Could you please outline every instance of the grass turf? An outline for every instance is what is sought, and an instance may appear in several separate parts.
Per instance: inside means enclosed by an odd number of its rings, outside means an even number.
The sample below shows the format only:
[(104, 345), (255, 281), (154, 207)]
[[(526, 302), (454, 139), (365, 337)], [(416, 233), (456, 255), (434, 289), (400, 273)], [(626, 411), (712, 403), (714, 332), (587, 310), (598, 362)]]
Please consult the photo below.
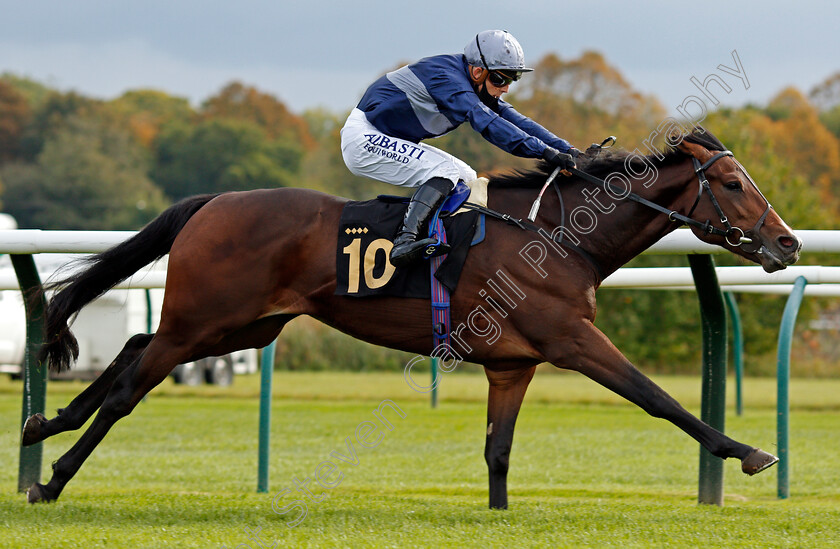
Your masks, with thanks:
[[(510, 511), (487, 510), (487, 481), (483, 455), (486, 383), (481, 375), (448, 374), (442, 379), (440, 408), (429, 410), (428, 397), (410, 390), (399, 374), (277, 373), (274, 380), (269, 493), (256, 493), (258, 381), (255, 377), (238, 378), (233, 389), (175, 387), (167, 382), (110, 432), (55, 504), (30, 506), (16, 489), (21, 384), (0, 380), (0, 547), (402, 547), (406, 546), (719, 547), (738, 545), (769, 547), (807, 547), (840, 545), (840, 441), (836, 436), (840, 381), (792, 381), (791, 455), (791, 500), (777, 501), (775, 468), (753, 478), (742, 475), (736, 461), (725, 462), (725, 507), (696, 505), (698, 445), (670, 424), (650, 417), (579, 376), (537, 374), (517, 424), (509, 479)], [(775, 384), (770, 380), (745, 380), (746, 415), (727, 414), (727, 432), (739, 440), (775, 451)], [(387, 414), (394, 426), (375, 448), (363, 448), (356, 439), (356, 430), (386, 398), (394, 402), (406, 415)], [(658, 377), (657, 381), (695, 413), (699, 405), (699, 379)], [(328, 479), (342, 482), (331, 490), (308, 484), (317, 502), (306, 499), (294, 484), (314, 478), (319, 465), (329, 459), (339, 466)], [(49, 479), (49, 465), (77, 440), (79, 432), (61, 434), (45, 442), (44, 479)], [(50, 383), (47, 416), (78, 393), (82, 383)], [(307, 503), (305, 518), (297, 508), (283, 515), (272, 511), (297, 500)], [(338, 460), (333, 451), (351, 459), (349, 436), (357, 465)], [(296, 527), (288, 527), (293, 518), (303, 518)]]

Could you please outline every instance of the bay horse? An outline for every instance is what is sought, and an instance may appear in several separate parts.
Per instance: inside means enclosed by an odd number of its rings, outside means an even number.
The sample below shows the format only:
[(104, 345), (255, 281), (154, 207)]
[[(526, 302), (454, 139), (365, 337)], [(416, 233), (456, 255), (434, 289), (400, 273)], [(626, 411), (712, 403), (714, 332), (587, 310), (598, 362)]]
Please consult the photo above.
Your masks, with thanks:
[[(686, 220), (699, 239), (720, 246), (761, 265), (770, 273), (797, 261), (801, 243), (766, 200), (745, 170), (713, 135), (700, 129), (647, 156), (618, 151), (578, 162), (588, 176), (560, 177), (556, 193), (547, 193), (533, 225), (540, 234), (487, 218), (485, 242), (471, 249), (451, 304), (452, 325), (470, 326), (456, 334), (465, 360), (484, 365), (489, 385), (485, 457), (489, 472), (489, 507), (507, 508), (507, 474), (515, 422), (525, 393), (539, 362), (577, 371), (637, 405), (652, 416), (669, 420), (718, 458), (738, 457), (746, 474), (755, 474), (778, 461), (773, 455), (730, 438), (697, 419), (631, 364), (593, 324), (596, 311), (595, 292), (603, 279)], [(165, 295), (157, 333), (134, 335), (102, 375), (51, 420), (38, 413), (26, 420), (21, 439), (28, 446), (61, 432), (80, 428), (98, 409), (96, 418), (74, 446), (53, 464), (53, 475), (47, 484), (34, 483), (27, 495), (29, 503), (54, 501), (115, 422), (126, 415), (180, 363), (270, 344), (292, 318), (307, 314), (349, 335), (375, 344), (424, 355), (434, 351), (429, 299), (389, 297), (359, 298), (335, 295), (337, 227), (346, 200), (311, 190), (282, 188), (191, 197), (172, 206), (132, 238), (87, 260), (87, 266), (59, 282), (46, 314), (47, 335), (42, 355), (54, 370), (68, 368), (79, 352), (68, 322), (82, 307), (151, 262), (169, 253)], [(488, 208), (523, 219), (551, 169), (540, 163), (534, 170), (497, 176), (490, 181)], [(514, 308), (500, 296), (491, 303), (483, 287), (501, 271), (520, 300)], [(600, 189), (586, 178), (605, 178), (610, 185)], [(493, 338), (486, 337), (491, 323), (498, 328)], [(483, 320), (470, 314), (481, 308)]]

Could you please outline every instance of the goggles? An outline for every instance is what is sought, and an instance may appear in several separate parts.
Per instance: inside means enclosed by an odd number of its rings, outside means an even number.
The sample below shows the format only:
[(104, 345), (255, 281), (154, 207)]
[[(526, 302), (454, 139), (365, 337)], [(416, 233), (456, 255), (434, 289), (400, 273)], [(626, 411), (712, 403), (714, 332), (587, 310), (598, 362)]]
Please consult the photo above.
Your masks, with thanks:
[(511, 83), (519, 80), (521, 73), (517, 71), (513, 72), (489, 71), (487, 79), (494, 87), (502, 88), (511, 84)]

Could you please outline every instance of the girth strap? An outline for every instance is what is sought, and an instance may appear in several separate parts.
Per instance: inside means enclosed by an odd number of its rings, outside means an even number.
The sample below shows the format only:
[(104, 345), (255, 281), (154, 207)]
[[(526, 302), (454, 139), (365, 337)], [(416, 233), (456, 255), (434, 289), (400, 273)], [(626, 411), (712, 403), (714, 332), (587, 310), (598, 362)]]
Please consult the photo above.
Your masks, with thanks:
[[(434, 348), (438, 347), (442, 344), (449, 345), (451, 328), (450, 313), (450, 294), (448, 288), (436, 278), (435, 273), (448, 255), (444, 254), (430, 258), (430, 273), (433, 339)], [(441, 243), (447, 243), (447, 235), (441, 217), (436, 217), (434, 221), (434, 228)]]

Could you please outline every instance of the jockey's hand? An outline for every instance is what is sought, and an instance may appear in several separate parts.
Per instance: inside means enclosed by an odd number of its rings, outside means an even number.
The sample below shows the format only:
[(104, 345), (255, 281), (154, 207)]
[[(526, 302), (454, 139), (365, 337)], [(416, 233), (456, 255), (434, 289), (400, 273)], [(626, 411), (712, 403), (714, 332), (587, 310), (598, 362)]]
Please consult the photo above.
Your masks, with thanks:
[(563, 175), (572, 175), (568, 170), (570, 168), (575, 168), (576, 166), (573, 156), (570, 154), (562, 153), (555, 149), (548, 146), (542, 156), (543, 159), (551, 164), (560, 168)]

